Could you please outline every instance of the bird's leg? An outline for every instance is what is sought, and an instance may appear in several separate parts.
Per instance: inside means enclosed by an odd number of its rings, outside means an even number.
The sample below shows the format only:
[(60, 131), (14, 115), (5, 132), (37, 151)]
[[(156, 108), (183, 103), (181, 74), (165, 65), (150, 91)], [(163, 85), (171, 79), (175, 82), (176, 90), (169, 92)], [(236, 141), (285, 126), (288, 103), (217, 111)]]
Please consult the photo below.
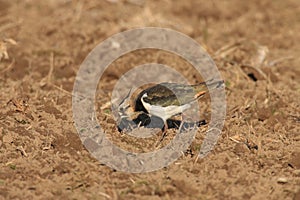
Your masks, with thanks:
[(184, 121), (182, 120), (184, 120), (183, 117), (183, 112), (181, 115), (181, 119), (180, 124), (178, 129), (180, 134), (180, 132), (183, 126)]
[(163, 138), (167, 135), (166, 134), (168, 127), (167, 121), (165, 119), (164, 124), (164, 126), (162, 134), (161, 140), (162, 142)]
[(161, 143), (166, 135), (168, 127), (167, 121), (165, 119), (164, 122), (164, 126), (162, 131), (162, 135), (158, 141), (157, 141), (155, 146), (158, 147)]

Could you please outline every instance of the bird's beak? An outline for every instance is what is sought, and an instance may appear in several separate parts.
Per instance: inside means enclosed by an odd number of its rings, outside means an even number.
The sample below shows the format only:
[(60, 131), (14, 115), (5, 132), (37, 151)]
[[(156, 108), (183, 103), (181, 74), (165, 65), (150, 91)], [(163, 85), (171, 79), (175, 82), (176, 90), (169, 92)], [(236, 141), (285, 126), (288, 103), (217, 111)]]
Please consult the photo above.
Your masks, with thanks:
[(129, 105), (129, 102), (130, 98), (131, 88), (128, 93), (125, 97), (120, 103), (119, 106), (120, 108), (123, 104), (124, 107), (124, 103), (125, 105), (127, 101)]
[(131, 116), (133, 112), (133, 111), (130, 105), (130, 98), (131, 88), (128, 93), (125, 97), (120, 103), (118, 106), (118, 112), (120, 117), (123, 118), (127, 118)]

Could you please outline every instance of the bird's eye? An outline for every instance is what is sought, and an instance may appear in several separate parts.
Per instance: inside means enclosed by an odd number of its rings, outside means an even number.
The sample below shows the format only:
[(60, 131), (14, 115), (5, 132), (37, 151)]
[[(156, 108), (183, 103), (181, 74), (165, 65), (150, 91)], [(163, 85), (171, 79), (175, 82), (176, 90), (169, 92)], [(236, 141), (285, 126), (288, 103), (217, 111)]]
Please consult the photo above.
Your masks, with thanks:
[(122, 112), (126, 111), (130, 106), (128, 105), (124, 107), (119, 107), (119, 111)]

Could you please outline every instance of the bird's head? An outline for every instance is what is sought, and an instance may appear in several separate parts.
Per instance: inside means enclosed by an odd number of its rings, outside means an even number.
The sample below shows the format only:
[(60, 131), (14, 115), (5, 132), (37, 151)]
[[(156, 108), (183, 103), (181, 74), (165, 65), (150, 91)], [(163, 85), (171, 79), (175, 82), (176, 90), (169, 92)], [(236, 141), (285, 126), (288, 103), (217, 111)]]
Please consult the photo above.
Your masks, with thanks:
[(135, 108), (134, 102), (131, 101), (131, 95), (130, 97), (131, 91), (132, 90), (130, 90), (123, 100), (119, 103), (118, 108), (118, 113), (121, 119), (127, 119), (129, 120), (136, 119), (140, 112), (136, 112), (134, 108)]
[(129, 113), (131, 109), (129, 108), (131, 108), (130, 103), (130, 95), (131, 89), (122, 101), (119, 103), (118, 108), (118, 113), (121, 118), (126, 118), (131, 114)]
[(118, 106), (118, 109), (117, 109), (119, 117), (118, 122), (118, 127), (119, 131), (121, 131), (125, 129), (129, 129), (129, 130), (133, 127), (134, 127), (138, 124), (145, 124), (147, 121), (147, 116), (149, 119), (148, 115), (141, 111), (137, 111), (135, 110), (136, 106), (135, 107), (136, 101), (131, 101), (130, 92), (130, 90), (126, 97), (122, 100)]

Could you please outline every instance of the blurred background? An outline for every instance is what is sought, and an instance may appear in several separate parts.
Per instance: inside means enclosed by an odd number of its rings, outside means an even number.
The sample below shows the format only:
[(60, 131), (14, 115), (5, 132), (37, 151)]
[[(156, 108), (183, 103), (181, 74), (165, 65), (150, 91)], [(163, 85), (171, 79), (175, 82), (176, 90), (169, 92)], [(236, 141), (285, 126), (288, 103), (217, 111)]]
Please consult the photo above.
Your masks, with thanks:
[[(142, 199), (300, 199), (300, 140), (299, 136), (300, 108), (299, 102), (300, 96), (300, 42), (300, 2), (296, 0), (258, 0), (248, 1), (230, 0), (226, 1), (210, 0), (187, 1), (155, 0), (109, 0), (95, 1), (58, 0), (40, 1), (36, 0), (14, 1), (0, 0), (0, 177), (0, 199)], [(73, 125), (72, 110), (72, 90), (77, 71), (86, 56), (97, 44), (116, 33), (134, 28), (149, 26), (168, 28), (179, 31), (189, 36), (201, 44), (214, 60), (226, 82), (227, 106), (227, 116), (223, 131), (215, 150), (205, 159), (195, 161), (208, 126), (200, 127), (193, 143), (178, 161), (165, 168), (155, 172), (144, 174), (123, 174), (101, 164), (89, 154), (82, 144)], [(112, 117), (109, 103), (112, 89), (122, 73), (137, 65), (152, 62), (166, 64), (181, 72), (193, 83), (201, 82), (201, 77), (194, 73), (186, 61), (169, 53), (150, 50), (141, 50), (124, 56), (114, 62), (101, 80), (96, 97), (100, 123), (112, 141), (123, 148), (138, 152), (146, 152), (152, 149), (151, 143), (130, 138), (119, 133)], [(209, 105), (202, 111), (209, 112)], [(209, 121), (209, 115), (202, 114)]]

